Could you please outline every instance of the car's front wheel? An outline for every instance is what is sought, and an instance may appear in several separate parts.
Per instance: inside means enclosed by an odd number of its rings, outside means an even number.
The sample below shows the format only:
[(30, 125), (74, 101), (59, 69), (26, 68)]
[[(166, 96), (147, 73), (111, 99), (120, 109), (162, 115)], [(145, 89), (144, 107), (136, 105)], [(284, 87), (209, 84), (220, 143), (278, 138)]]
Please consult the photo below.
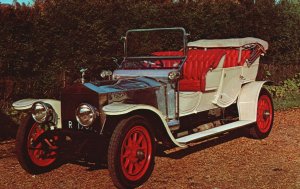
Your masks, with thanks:
[(45, 131), (45, 128), (44, 128), (33, 120), (31, 117), (27, 117), (22, 123), (19, 128), (17, 133), (16, 140), (16, 152), (18, 160), (21, 166), (28, 172), (32, 174), (37, 174), (49, 171), (54, 168), (57, 164), (58, 160), (57, 155), (57, 147), (54, 142), (58, 139), (56, 135), (52, 138), (46, 138), (40, 142), (37, 142), (38, 137), (42, 135)]
[(150, 176), (153, 170), (154, 166), (154, 161), (155, 143), (153, 133), (150, 126), (148, 121), (144, 117), (140, 116), (133, 116), (126, 119), (121, 120), (115, 129), (112, 135), (109, 146), (108, 153), (108, 168), (113, 181), (116, 187), (121, 188), (134, 188), (139, 186), (146, 182)]

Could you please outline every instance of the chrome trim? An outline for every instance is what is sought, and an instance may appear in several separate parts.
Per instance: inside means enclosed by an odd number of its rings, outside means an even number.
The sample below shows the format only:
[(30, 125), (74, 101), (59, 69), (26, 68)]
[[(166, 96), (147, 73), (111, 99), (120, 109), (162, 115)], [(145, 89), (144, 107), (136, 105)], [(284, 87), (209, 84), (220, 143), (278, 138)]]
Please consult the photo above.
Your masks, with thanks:
[(85, 82), (85, 77), (86, 73), (85, 72), (89, 69), (85, 68), (83, 68), (80, 70), (81, 76), (81, 83), (84, 84)]
[(100, 134), (103, 134), (104, 127), (106, 123), (106, 119), (107, 121), (106, 117), (107, 118), (105, 113), (102, 108), (102, 106), (99, 112), (99, 115), (101, 127)]
[[(90, 126), (94, 123), (96, 119), (99, 115), (99, 113), (97, 109), (98, 108), (96, 108), (93, 106), (87, 103), (81, 103), (77, 108), (75, 112), (75, 116), (78, 123), (83, 126), (85, 127), (89, 127)], [(79, 119), (77, 114), (79, 110), (82, 106), (83, 106), (85, 105), (91, 110), (93, 115), (93, 119), (91, 123), (89, 124), (85, 124), (81, 123), (80, 119)]]
[(169, 119), (169, 115), (168, 102), (167, 86), (167, 85), (162, 86), (164, 87), (165, 102), (166, 115), (167, 121)]
[(124, 78), (120, 79), (114, 83), (109, 85), (100, 85), (96, 83), (85, 83), (84, 86), (98, 93), (99, 94), (116, 93), (123, 92), (127, 92), (132, 91), (149, 89), (158, 87), (162, 86), (160, 85), (162, 84), (154, 79), (145, 77), (138, 77), (134, 78)]
[(31, 113), (33, 119), (38, 123), (43, 124), (41, 123), (46, 123), (52, 120), (55, 114), (52, 112), (55, 112), (52, 107), (52, 106), (41, 101), (38, 101), (34, 103), (33, 104), (31, 109), (32, 111), (32, 112), (36, 110), (34, 110), (37, 104), (39, 104), (45, 109), (46, 113), (46, 118), (45, 116), (44, 121), (38, 121), (34, 115), (35, 114)]
[(158, 79), (167, 81), (168, 79), (168, 74), (173, 71), (177, 71), (177, 69), (146, 69), (134, 70), (122, 69), (118, 69), (113, 72), (113, 76), (114, 78), (119, 77), (117, 78), (127, 77), (131, 77), (146, 76)]

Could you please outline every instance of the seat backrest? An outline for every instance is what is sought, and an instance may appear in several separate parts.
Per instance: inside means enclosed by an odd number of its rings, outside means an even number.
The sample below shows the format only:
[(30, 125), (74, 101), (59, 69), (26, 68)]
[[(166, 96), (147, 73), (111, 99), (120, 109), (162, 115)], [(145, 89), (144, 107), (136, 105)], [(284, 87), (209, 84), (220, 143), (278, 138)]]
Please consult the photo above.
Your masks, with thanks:
[(238, 66), (242, 66), (245, 62), (250, 56), (251, 52), (250, 50), (242, 50), (240, 60), (239, 62), (239, 58), (240, 50), (238, 49), (225, 49), (226, 53), (225, 62), (224, 60), (224, 65), (223, 67), (225, 68)]
[[(185, 83), (185, 87), (180, 87), (180, 90), (196, 91), (200, 91), (204, 92), (205, 90), (206, 82), (206, 78), (207, 72), (211, 69), (215, 69), (218, 65), (221, 59), (225, 54), (225, 51), (221, 49), (207, 49), (209, 50), (201, 49), (190, 49), (188, 52), (188, 56), (183, 68), (183, 77), (182, 81), (186, 82)], [(198, 88), (192, 87), (193, 86), (188, 87), (187, 84), (190, 82), (191, 85), (195, 85), (195, 82), (198, 82)]]
[(251, 54), (251, 50), (243, 50), (241, 54), (241, 59), (239, 63), (239, 66), (243, 66), (247, 59), (249, 59)]
[(224, 60), (224, 65), (223, 67), (225, 68), (238, 66), (239, 60), (238, 62), (239, 54), (239, 49), (225, 49), (226, 53), (225, 62)]
[(206, 74), (209, 69), (215, 69), (218, 65), (223, 55), (224, 57), (225, 51), (221, 49), (210, 49), (206, 50), (202, 49), (190, 49), (188, 52), (188, 56), (183, 69), (183, 77), (186, 79), (202, 80), (202, 73)]
[(184, 64), (183, 73), (183, 77), (184, 79), (193, 80), (199, 80), (199, 78), (200, 72), (199, 74), (200, 69), (199, 69), (201, 65), (204, 60), (204, 55), (205, 51), (201, 49), (192, 49), (188, 51), (188, 54), (186, 62)]
[[(183, 51), (161, 51), (157, 52), (153, 52), (152, 55), (159, 56), (183, 56)], [(161, 60), (159, 61), (163, 63), (163, 67), (170, 68), (178, 66), (178, 60), (171, 60), (165, 59), (167, 60)], [(159, 62), (158, 63), (159, 65)]]

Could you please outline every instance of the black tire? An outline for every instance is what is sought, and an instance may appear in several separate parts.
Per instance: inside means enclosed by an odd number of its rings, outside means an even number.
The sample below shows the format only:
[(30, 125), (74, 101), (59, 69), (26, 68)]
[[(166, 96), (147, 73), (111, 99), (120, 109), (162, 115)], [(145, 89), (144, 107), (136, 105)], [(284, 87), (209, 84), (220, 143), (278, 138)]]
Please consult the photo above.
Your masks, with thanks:
[(121, 120), (116, 127), (112, 135), (109, 146), (108, 151), (108, 166), (109, 172), (114, 184), (118, 188), (134, 188), (139, 186), (146, 182), (150, 176), (154, 168), (155, 160), (155, 143), (154, 136), (149, 123), (144, 117), (137, 115)]
[(251, 138), (258, 139), (263, 139), (267, 137), (270, 133), (273, 126), (274, 115), (274, 111), (273, 102), (270, 94), (267, 90), (263, 88), (260, 93), (257, 105), (257, 119), (255, 124), (249, 128), (249, 134)]
[[(31, 116), (27, 116), (22, 122), (19, 128), (18, 129), (16, 137), (16, 152), (17, 158), (20, 164), (24, 170), (31, 174), (38, 174), (50, 171), (58, 166), (58, 158), (57, 153), (52, 151), (51, 154), (56, 153), (55, 157), (45, 158), (40, 158), (41, 153), (47, 154), (46, 153), (46, 151), (42, 150), (33, 150), (29, 148), (29, 140), (34, 140), (32, 135), (30, 139), (29, 138), (32, 131), (37, 128), (40, 129), (40, 132), (43, 132), (43, 129), (39, 127), (39, 125), (33, 120)], [(41, 146), (44, 144), (40, 143), (38, 144), (40, 148), (41, 149), (47, 149), (47, 145)], [(39, 155), (33, 155), (37, 153), (38, 151)], [(36, 157), (39, 156), (39, 158), (33, 158)], [(34, 136), (38, 135), (36, 134), (36, 132)], [(54, 140), (56, 139), (51, 139)]]

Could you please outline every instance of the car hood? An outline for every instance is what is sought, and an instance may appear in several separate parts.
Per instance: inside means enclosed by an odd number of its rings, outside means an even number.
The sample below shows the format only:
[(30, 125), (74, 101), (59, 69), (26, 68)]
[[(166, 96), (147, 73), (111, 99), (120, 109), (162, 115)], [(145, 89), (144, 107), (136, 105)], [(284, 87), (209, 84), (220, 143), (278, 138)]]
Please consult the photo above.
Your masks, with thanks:
[(108, 84), (104, 85), (103, 82), (96, 82), (84, 83), (84, 86), (93, 91), (99, 94), (111, 93), (128, 91), (135, 90), (143, 89), (160, 87), (162, 84), (161, 82), (152, 78), (148, 77), (137, 77), (135, 78), (123, 78), (116, 81), (112, 84)]

